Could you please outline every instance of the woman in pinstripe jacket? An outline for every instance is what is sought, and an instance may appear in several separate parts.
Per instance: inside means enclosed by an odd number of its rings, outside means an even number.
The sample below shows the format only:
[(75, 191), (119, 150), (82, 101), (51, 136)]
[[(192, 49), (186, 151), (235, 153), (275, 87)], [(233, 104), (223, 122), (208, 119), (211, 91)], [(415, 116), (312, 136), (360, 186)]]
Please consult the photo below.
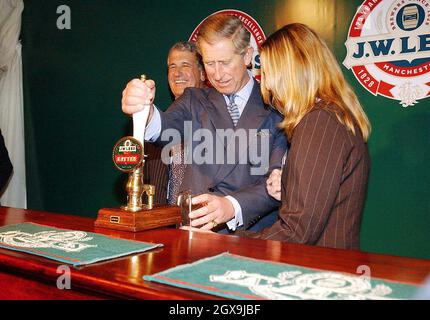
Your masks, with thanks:
[(242, 231), (237, 233), (242, 236), (285, 241), (339, 248), (358, 249), (361, 218), (368, 178), (370, 163), (366, 141), (370, 133), (370, 124), (355, 94), (346, 81), (335, 58), (325, 43), (313, 30), (302, 24), (289, 24), (277, 31), (266, 40), (261, 49), (262, 73), (261, 89), (264, 102), (273, 106), (285, 116), (281, 125), (287, 135), (290, 145), (287, 161), (282, 171), (273, 171), (267, 182), (268, 193), (282, 202), (279, 217), (275, 224), (257, 233)]

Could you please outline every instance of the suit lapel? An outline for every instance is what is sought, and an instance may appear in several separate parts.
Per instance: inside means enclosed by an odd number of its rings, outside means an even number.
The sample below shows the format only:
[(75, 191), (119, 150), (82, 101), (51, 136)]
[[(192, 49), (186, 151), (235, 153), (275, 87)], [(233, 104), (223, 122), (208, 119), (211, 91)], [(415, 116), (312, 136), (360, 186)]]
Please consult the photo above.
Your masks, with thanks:
[[(227, 110), (227, 106), (223, 95), (214, 89), (210, 89), (207, 96), (207, 103), (203, 106), (206, 108), (208, 115), (208, 119), (213, 127), (214, 136), (219, 142), (214, 141), (214, 153), (223, 151), (225, 155), (227, 148), (227, 142), (217, 131), (217, 129), (235, 129), (232, 121), (230, 115)], [(219, 171), (224, 167), (219, 165), (217, 172), (214, 172), (214, 176), (218, 176)], [(224, 150), (217, 150), (215, 146), (223, 146)], [(217, 163), (216, 159), (214, 159), (215, 163)]]
[(207, 106), (207, 110), (209, 114), (209, 118), (215, 129), (229, 129), (227, 128), (235, 129), (242, 128), (246, 129), (251, 128), (255, 129), (259, 128), (264, 120), (270, 112), (264, 105), (260, 93), (260, 85), (256, 82), (255, 82), (250, 96), (236, 127), (234, 127), (230, 115), (227, 110), (227, 106), (223, 95), (214, 89), (209, 91), (208, 96), (208, 101), (210, 102)]
[(233, 129), (233, 123), (231, 119), (230, 115), (227, 110), (227, 106), (223, 95), (214, 89), (209, 91), (208, 98), (209, 104), (207, 105), (207, 109), (209, 114), (209, 118), (213, 125), (215, 129), (226, 129), (230, 128)]
[(220, 129), (224, 130), (229, 129), (234, 130), (233, 122), (230, 115), (227, 110), (227, 106), (223, 95), (214, 89), (209, 91), (208, 97), (209, 105), (208, 103), (207, 108), (209, 115), (209, 119), (212, 124), (214, 128), (215, 135), (215, 139), (219, 139), (217, 145), (224, 146), (224, 154), (227, 150), (227, 146), (229, 142), (228, 136), (226, 140), (216, 129)]
[[(267, 116), (270, 114), (270, 110), (265, 107), (260, 94), (260, 85), (255, 81), (253, 89), (246, 105), (235, 129), (235, 130), (242, 129), (246, 130), (247, 143), (243, 145), (243, 144), (236, 145), (234, 149), (235, 155), (234, 159), (236, 164), (232, 165), (225, 165), (219, 170), (215, 177), (215, 181), (221, 181), (232, 172), (239, 163), (246, 163), (245, 161), (241, 161), (241, 159), (248, 154), (249, 145), (256, 137), (250, 135), (249, 129), (259, 130)], [(234, 135), (228, 140), (228, 144), (234, 143)], [(230, 115), (225, 107), (227, 116), (230, 118), (231, 125), (233, 126)], [(225, 146), (225, 151), (227, 151), (227, 146)], [(225, 102), (223, 96), (221, 96), (224, 101)]]
[[(242, 157), (247, 154), (248, 149), (251, 142), (255, 137), (250, 135), (249, 129), (259, 129), (270, 112), (264, 105), (260, 93), (260, 88), (259, 84), (255, 81), (253, 89), (247, 103), (239, 120), (235, 129), (238, 130), (240, 129), (245, 130), (247, 137), (247, 143), (235, 148), (235, 154), (236, 164), (238, 164)], [(233, 139), (228, 143), (234, 143)]]
[(271, 111), (265, 107), (260, 94), (260, 85), (255, 81), (253, 89), (247, 103), (239, 120), (237, 124), (236, 129), (242, 128), (247, 129), (251, 128), (252, 129), (258, 129), (262, 124), (264, 120), (268, 115)]

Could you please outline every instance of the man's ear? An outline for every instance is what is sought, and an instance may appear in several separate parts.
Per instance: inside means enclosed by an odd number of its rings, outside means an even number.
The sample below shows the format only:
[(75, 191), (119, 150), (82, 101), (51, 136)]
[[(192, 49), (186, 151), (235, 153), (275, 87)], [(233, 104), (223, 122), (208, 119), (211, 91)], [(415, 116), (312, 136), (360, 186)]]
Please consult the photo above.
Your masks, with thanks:
[(246, 49), (244, 56), (244, 61), (246, 66), (249, 66), (252, 60), (253, 53), (254, 49), (250, 46)]
[(205, 82), (206, 78), (206, 74), (204, 68), (201, 68), (199, 69), (200, 73), (200, 80), (203, 82)]

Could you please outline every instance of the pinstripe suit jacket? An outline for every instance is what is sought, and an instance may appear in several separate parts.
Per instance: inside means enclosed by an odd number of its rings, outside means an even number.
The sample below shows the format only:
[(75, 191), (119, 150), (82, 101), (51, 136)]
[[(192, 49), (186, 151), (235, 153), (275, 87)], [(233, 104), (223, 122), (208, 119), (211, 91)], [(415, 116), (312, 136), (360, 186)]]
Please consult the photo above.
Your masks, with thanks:
[(361, 136), (360, 130), (356, 126), (356, 136), (347, 130), (337, 119), (333, 112), (320, 108), (316, 108), (306, 115), (295, 128), (291, 142), (286, 166), (283, 170), (282, 179), (282, 204), (278, 221), (272, 226), (258, 233), (238, 232), (239, 235), (257, 238), (277, 240), (338, 248), (359, 249), (359, 236), (362, 211), (365, 198), (370, 162), (367, 147)]
[[(174, 170), (171, 174), (177, 177), (172, 177), (169, 172), (172, 170), (171, 166), (164, 163), (161, 158), (162, 147), (158, 147), (151, 143), (145, 143), (144, 149), (146, 157), (144, 167), (144, 183), (154, 185), (155, 187), (155, 192), (154, 203), (157, 204), (164, 205), (169, 203), (168, 189), (173, 187), (173, 196), (172, 200), (175, 204), (177, 200), (179, 186), (175, 185), (170, 180), (178, 179), (176, 181), (182, 181), (183, 177), (183, 172), (178, 172), (178, 170), (183, 170), (183, 168)], [(170, 152), (176, 152), (177, 157), (183, 157), (183, 152), (179, 145)], [(183, 164), (179, 164), (179, 166), (183, 166)]]
[(164, 164), (161, 159), (161, 152), (162, 148), (156, 146), (150, 143), (145, 143), (144, 147), (145, 155), (147, 155), (144, 166), (144, 183), (151, 184), (155, 186), (155, 191), (154, 204), (167, 204), (167, 193), (169, 174), (169, 169), (168, 165)]

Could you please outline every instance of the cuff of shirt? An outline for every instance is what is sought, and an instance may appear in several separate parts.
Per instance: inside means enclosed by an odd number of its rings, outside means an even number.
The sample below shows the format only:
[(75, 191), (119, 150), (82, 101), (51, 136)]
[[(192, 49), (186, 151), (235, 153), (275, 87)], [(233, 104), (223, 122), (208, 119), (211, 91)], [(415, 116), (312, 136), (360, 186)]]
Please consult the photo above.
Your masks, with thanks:
[(151, 142), (155, 142), (153, 141), (157, 140), (160, 135), (161, 131), (161, 117), (158, 109), (154, 104), (154, 111), (151, 119), (147, 125), (146, 127), (145, 134), (145, 140)]
[(234, 218), (227, 222), (227, 226), (230, 230), (234, 231), (239, 227), (243, 225), (242, 209), (239, 203), (236, 199), (231, 196), (227, 196), (224, 198), (227, 198), (232, 204), (234, 208), (235, 215)]

